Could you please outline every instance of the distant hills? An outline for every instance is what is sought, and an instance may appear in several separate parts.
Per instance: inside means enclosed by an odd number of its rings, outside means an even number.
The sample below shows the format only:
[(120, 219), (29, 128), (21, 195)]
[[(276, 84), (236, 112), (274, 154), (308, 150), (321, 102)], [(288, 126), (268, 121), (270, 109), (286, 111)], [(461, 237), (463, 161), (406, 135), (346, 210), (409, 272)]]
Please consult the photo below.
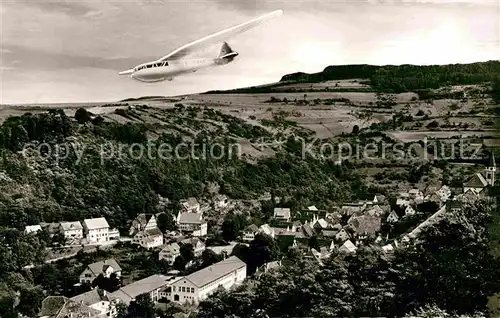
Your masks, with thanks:
[(429, 89), (436, 89), (440, 87), (452, 85), (466, 85), (479, 84), (492, 81), (496, 78), (500, 78), (500, 61), (488, 61), (465, 64), (433, 65), (424, 66), (412, 65), (393, 65), (379, 66), (363, 64), (355, 65), (335, 65), (326, 67), (322, 72), (310, 73), (298, 72), (284, 75), (279, 82), (265, 85), (221, 91), (210, 91), (205, 94), (252, 93), (273, 93), (277, 87), (300, 83), (316, 83), (335, 80), (358, 79), (364, 79), (374, 90), (392, 93), (415, 91)]
[(496, 78), (500, 77), (500, 61), (489, 61), (466, 64), (432, 65), (427, 66), (407, 65), (393, 66), (395, 65), (378, 66), (362, 64), (360, 65), (350, 65), (328, 66), (322, 72), (309, 74), (301, 72), (284, 75), (279, 82), (310, 83), (314, 83), (332, 80), (339, 80), (357, 78), (361, 78), (369, 80), (371, 86), (379, 90), (397, 92), (403, 92), (422, 89), (437, 88), (448, 85), (457, 85), (478, 84), (491, 81)]

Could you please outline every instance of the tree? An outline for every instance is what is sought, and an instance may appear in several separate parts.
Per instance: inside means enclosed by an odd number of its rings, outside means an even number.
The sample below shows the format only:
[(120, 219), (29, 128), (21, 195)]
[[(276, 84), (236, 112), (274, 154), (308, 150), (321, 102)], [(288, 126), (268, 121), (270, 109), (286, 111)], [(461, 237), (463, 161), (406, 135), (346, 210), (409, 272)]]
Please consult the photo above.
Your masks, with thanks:
[(29, 288), (21, 290), (19, 304), (16, 308), (20, 313), (29, 317), (36, 317), (38, 313), (41, 306), (42, 301), (44, 298), (44, 293), (41, 287), (36, 287), (32, 288)]
[(202, 254), (201, 256), (202, 260), (202, 265), (203, 267), (207, 267), (222, 260), (223, 259), (222, 255), (219, 255), (210, 249), (205, 249)]
[(229, 241), (233, 241), (237, 238), (239, 234), (239, 230), (235, 221), (233, 218), (227, 218), (223, 221), (222, 228), (222, 235), (224, 240)]
[(354, 125), (352, 129), (352, 134), (358, 134), (360, 129), (358, 125)]
[(194, 248), (192, 244), (188, 243), (186, 244), (182, 244), (180, 248), (180, 254), (186, 262), (188, 262), (194, 259)]
[(172, 214), (166, 213), (160, 213), (157, 217), (156, 219), (158, 228), (164, 233), (168, 231), (171, 231), (176, 229), (176, 227)]
[(90, 114), (87, 110), (83, 108), (79, 108), (75, 113), (74, 117), (77, 121), (80, 124), (84, 124), (92, 119)]
[(186, 264), (188, 263), (182, 255), (180, 255), (175, 258), (174, 263), (173, 265), (174, 269), (181, 271), (185, 269)]
[(145, 293), (137, 296), (134, 302), (131, 303), (128, 310), (129, 311), (128, 318), (155, 318), (155, 313), (154, 304), (149, 294)]
[(277, 244), (275, 240), (271, 237), (265, 234), (260, 233), (256, 235), (254, 240), (250, 242), (247, 259), (247, 270), (249, 274), (253, 274), (257, 268), (265, 263), (272, 261), (277, 259), (279, 253), (279, 249)]

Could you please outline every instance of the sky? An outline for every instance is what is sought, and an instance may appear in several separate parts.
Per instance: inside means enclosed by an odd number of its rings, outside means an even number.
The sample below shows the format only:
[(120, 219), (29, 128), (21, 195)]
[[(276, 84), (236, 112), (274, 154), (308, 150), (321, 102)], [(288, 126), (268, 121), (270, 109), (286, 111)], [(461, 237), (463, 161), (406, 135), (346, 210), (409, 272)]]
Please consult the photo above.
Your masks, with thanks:
[[(131, 97), (158, 95), (172, 96), (216, 89), (228, 89), (276, 82), (285, 74), (296, 72), (319, 72), (329, 65), (356, 64), (435, 64), (464, 63), (500, 59), (500, 0), (449, 1), (445, 0), (287, 0), (55, 0), (0, 0), (0, 104), (79, 102), (109, 102)], [(161, 57), (177, 47), (210, 34), (247, 21), (277, 9), (284, 9), (283, 16), (228, 40), (231, 47), (240, 54), (232, 63), (159, 83), (142, 83), (125, 76), (118, 76), (118, 72)]]

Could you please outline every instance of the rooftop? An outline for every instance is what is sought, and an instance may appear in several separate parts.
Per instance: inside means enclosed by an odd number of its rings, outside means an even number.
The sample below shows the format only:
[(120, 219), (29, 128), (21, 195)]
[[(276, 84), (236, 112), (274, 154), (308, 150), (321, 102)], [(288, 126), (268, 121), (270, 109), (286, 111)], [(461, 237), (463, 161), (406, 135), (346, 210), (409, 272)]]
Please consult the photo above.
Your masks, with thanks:
[(236, 270), (245, 267), (247, 265), (236, 256), (232, 256), (222, 261), (200, 270), (185, 277), (194, 284), (199, 287), (205, 286), (205, 285), (222, 277)]
[(109, 225), (107, 221), (104, 217), (100, 217), (102, 218), (85, 219), (84, 222), (85, 227), (90, 230), (97, 229), (105, 228), (109, 228)]
[(88, 268), (97, 276), (102, 273), (103, 273), (105, 267), (111, 266), (112, 267), (114, 271), (121, 271), (121, 268), (117, 262), (113, 259), (107, 259), (107, 260), (96, 262), (88, 265)]
[(181, 213), (179, 219), (179, 223), (198, 224), (204, 223), (203, 218), (202, 220), (202, 215), (198, 213), (191, 213), (187, 212), (185, 213)]
[(156, 274), (148, 277), (125, 286), (114, 292), (110, 294), (113, 298), (118, 298), (122, 300), (127, 303), (134, 299), (139, 295), (150, 292), (154, 290), (158, 289), (166, 285), (171, 278), (170, 276), (165, 276)]
[(62, 228), (64, 231), (77, 230), (82, 230), (83, 228), (80, 222), (78, 221), (74, 221), (76, 222), (61, 222), (60, 224)]

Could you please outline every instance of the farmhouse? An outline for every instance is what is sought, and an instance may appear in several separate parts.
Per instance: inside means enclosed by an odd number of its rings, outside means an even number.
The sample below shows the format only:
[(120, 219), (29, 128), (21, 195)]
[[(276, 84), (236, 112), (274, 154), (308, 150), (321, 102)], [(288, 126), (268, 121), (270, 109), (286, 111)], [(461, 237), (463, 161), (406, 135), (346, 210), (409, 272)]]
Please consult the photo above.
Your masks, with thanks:
[(60, 225), (60, 230), (64, 237), (69, 240), (74, 239), (79, 239), (83, 238), (83, 228), (80, 222), (78, 221), (74, 221), (76, 222), (61, 222)]
[(175, 243), (167, 244), (159, 253), (159, 260), (165, 259), (171, 266), (175, 261), (176, 257), (180, 255), (180, 247), (177, 243), (173, 242)]
[(158, 247), (162, 245), (163, 245), (163, 234), (157, 227), (150, 229), (142, 231), (136, 234), (133, 239), (133, 243), (138, 244), (147, 249)]
[(114, 259), (107, 259), (107, 260), (96, 262), (89, 265), (86, 268), (80, 275), (80, 283), (90, 283), (101, 274), (108, 279), (114, 273), (117, 277), (117, 278), (121, 277), (121, 273), (122, 269)]
[(207, 222), (203, 220), (202, 214), (198, 213), (187, 212), (183, 213), (179, 212), (176, 221), (180, 230), (184, 232), (190, 233), (193, 236), (207, 236)]
[(490, 157), (489, 163), (487, 167), (481, 172), (479, 172), (472, 176), (473, 177), (463, 185), (463, 193), (467, 193), (467, 192), (471, 191), (476, 194), (485, 194), (487, 188), (494, 186), (495, 182), (496, 172), (496, 164), (493, 152)]
[(37, 317), (46, 318), (65, 318), (69, 317), (76, 318), (101, 318), (101, 312), (97, 310), (85, 305), (67, 298), (63, 296), (47, 296), (42, 302), (40, 311)]
[(87, 292), (70, 298), (70, 300), (96, 310), (98, 310), (103, 317), (115, 317), (116, 313), (114, 303), (108, 296), (107, 291), (100, 289), (94, 289)]
[(147, 215), (144, 213), (142, 213), (137, 215), (137, 216), (133, 221), (129, 231), (129, 235), (133, 237), (136, 234), (143, 231), (152, 229), (157, 227), (156, 216), (154, 215)]

